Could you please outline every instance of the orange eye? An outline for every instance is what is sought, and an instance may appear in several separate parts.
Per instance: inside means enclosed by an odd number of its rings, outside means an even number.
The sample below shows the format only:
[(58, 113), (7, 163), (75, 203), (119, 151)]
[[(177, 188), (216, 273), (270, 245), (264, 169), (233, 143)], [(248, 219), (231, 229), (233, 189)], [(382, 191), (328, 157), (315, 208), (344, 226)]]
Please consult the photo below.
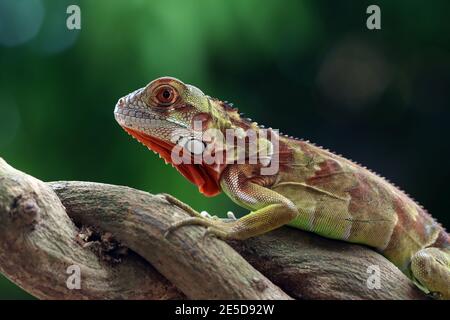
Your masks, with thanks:
[(173, 104), (178, 98), (178, 94), (174, 88), (168, 85), (162, 85), (155, 90), (155, 94), (156, 102), (161, 105), (166, 106)]

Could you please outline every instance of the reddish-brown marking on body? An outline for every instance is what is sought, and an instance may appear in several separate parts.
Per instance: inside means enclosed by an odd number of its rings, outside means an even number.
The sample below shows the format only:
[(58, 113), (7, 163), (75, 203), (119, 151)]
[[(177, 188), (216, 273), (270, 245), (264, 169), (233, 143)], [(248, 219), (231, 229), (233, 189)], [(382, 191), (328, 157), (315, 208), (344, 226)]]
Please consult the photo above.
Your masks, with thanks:
[[(207, 113), (198, 113), (200, 114), (196, 114), (192, 119), (191, 124), (191, 128), (196, 129), (200, 129), (203, 131), (204, 131), (209, 128), (208, 127), (211, 120), (211, 116)], [(201, 123), (201, 127), (199, 128), (195, 127), (195, 125), (199, 122)]]
[(313, 149), (311, 145), (304, 141), (297, 141), (297, 145), (299, 146), (301, 151), (307, 156), (311, 158), (313, 158), (317, 156), (318, 154), (318, 152)]
[(408, 247), (403, 249), (403, 254), (398, 253), (400, 247), (404, 241), (406, 236), (405, 232), (409, 232), (408, 228), (410, 225), (408, 217), (408, 213), (406, 211), (403, 199), (397, 197), (391, 200), (392, 205), (397, 215), (398, 220), (392, 232), (391, 237), (387, 245), (383, 250), (383, 253), (389, 257), (390, 256), (394, 257), (401, 260), (395, 261), (396, 265), (400, 267), (400, 269), (404, 271), (408, 266), (410, 262), (411, 255), (415, 252), (420, 249), (420, 244), (415, 245), (413, 238), (410, 239), (410, 243)]
[[(431, 238), (435, 236), (436, 230), (441, 228), (427, 212), (414, 203), (409, 204), (418, 212), (414, 213), (409, 212), (407, 204), (410, 200), (401, 196), (397, 196), (392, 200), (393, 206), (398, 218), (398, 222), (396, 228), (394, 231), (394, 236), (400, 237), (400, 234), (404, 236), (405, 232), (414, 240), (419, 248), (420, 248), (430, 242)], [(445, 237), (441, 237), (442, 241), (445, 241)], [(391, 243), (395, 243), (395, 240), (391, 240)]]
[(450, 237), (448, 233), (442, 227), (442, 230), (440, 230), (439, 234), (436, 240), (433, 244), (430, 245), (430, 247), (447, 248), (449, 248), (450, 250)]
[(354, 175), (356, 178), (356, 183), (354, 186), (347, 190), (348, 193), (351, 197), (349, 205), (349, 212), (367, 212), (372, 209), (377, 210), (376, 206), (370, 206), (370, 203), (374, 200), (372, 196), (373, 191), (372, 186), (365, 175), (361, 173), (357, 173)]
[(405, 207), (405, 204), (402, 198), (396, 196), (393, 200), (393, 206), (396, 213), (398, 217), (398, 223), (402, 225), (406, 228), (409, 228), (411, 225), (411, 219), (410, 215)]
[(316, 171), (314, 176), (308, 178), (307, 183), (313, 185), (317, 184), (318, 183), (323, 183), (326, 178), (332, 179), (335, 174), (343, 172), (342, 171), (340, 164), (336, 161), (332, 159), (325, 159), (324, 161), (319, 164), (320, 169)]
[[(414, 230), (418, 238), (424, 243), (428, 242), (430, 237), (434, 232), (438, 225), (430, 215), (423, 209), (415, 203), (412, 204), (417, 212), (414, 218), (407, 212), (403, 212), (407, 215), (403, 220), (407, 229)], [(409, 219), (409, 222), (405, 221)]]
[(260, 169), (259, 167), (257, 170), (254, 170), (254, 176), (248, 179), (251, 181), (251, 182), (261, 186), (267, 187), (271, 187), (275, 182), (276, 181), (276, 177), (274, 176), (265, 176), (259, 175)]
[[(283, 139), (279, 138), (278, 143), (278, 156), (279, 166), (280, 170), (284, 171), (288, 171), (290, 169), (290, 165), (292, 164), (294, 159), (293, 150), (289, 146)], [(269, 131), (268, 139), (272, 142), (273, 137), (270, 130)], [(276, 154), (273, 158), (277, 158)]]
[(252, 128), (251, 123), (241, 118), (238, 118), (230, 117), (230, 120), (232, 124), (236, 127), (241, 128), (246, 131)]
[(229, 105), (229, 104), (222, 101), (215, 100), (219, 102), (219, 103), (226, 112), (233, 112), (238, 113), (238, 109)]

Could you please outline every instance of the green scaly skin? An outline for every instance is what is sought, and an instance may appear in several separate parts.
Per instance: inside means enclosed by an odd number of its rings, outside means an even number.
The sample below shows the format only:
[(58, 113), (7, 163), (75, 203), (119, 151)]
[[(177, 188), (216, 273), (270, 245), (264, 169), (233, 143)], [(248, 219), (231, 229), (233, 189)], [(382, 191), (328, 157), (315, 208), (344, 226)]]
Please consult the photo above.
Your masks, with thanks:
[[(422, 289), (444, 299), (450, 299), (450, 238), (446, 231), (419, 205), (398, 188), (381, 177), (353, 162), (307, 142), (278, 134), (271, 129), (267, 137), (259, 134), (263, 130), (257, 123), (241, 118), (238, 112), (228, 103), (209, 97), (195, 87), (174, 78), (166, 77), (158, 79), (120, 99), (115, 108), (115, 119), (131, 135), (170, 163), (209, 197), (223, 191), (239, 205), (251, 211), (239, 220), (227, 221), (206, 217), (187, 207), (193, 216), (170, 227), (170, 232), (184, 225), (199, 224), (207, 227), (207, 232), (225, 239), (244, 239), (262, 234), (284, 225), (288, 225), (334, 239), (371, 246), (384, 255), (406, 274)], [(227, 151), (235, 161), (240, 147), (219, 145), (212, 139), (201, 145), (196, 139), (209, 128), (225, 134), (225, 129), (235, 129), (242, 133), (251, 129), (258, 133), (258, 147), (256, 152), (269, 149), (270, 141), (278, 141), (278, 150), (270, 156), (272, 165), (275, 161), (279, 171), (270, 175), (261, 175), (261, 169), (268, 166), (268, 162), (247, 163), (209, 164), (202, 162), (191, 164), (174, 164), (170, 154), (175, 145), (182, 145), (182, 154), (193, 158), (196, 151), (184, 144), (190, 138), (202, 153), (205, 146)], [(201, 121), (201, 128), (193, 126), (194, 121)], [(172, 202), (182, 205), (170, 196)], [(252, 154), (246, 151), (247, 158)]]

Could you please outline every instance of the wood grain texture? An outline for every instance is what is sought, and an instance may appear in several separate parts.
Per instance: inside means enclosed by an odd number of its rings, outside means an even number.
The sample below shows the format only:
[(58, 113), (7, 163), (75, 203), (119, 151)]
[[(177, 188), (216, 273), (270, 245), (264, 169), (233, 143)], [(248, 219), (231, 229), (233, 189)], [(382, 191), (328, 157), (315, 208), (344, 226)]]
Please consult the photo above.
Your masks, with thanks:
[[(29, 293), (40, 299), (179, 299), (185, 297), (182, 293), (155, 270), (149, 263), (131, 251), (120, 263), (113, 265), (105, 261), (91, 250), (76, 241), (79, 230), (67, 215), (64, 207), (58, 197), (48, 185), (13, 168), (0, 158), (0, 272)], [(66, 269), (72, 265), (79, 265), (81, 273), (81, 289), (68, 289), (66, 283), (69, 276)]]

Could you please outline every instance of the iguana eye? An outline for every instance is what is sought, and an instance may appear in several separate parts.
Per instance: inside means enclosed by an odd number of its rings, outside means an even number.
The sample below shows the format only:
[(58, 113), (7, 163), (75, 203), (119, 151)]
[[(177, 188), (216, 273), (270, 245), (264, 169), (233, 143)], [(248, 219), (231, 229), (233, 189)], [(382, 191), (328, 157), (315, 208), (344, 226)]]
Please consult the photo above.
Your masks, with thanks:
[(155, 89), (155, 96), (156, 101), (159, 105), (166, 106), (173, 104), (178, 98), (178, 94), (176, 90), (171, 86), (167, 85), (163, 85)]

